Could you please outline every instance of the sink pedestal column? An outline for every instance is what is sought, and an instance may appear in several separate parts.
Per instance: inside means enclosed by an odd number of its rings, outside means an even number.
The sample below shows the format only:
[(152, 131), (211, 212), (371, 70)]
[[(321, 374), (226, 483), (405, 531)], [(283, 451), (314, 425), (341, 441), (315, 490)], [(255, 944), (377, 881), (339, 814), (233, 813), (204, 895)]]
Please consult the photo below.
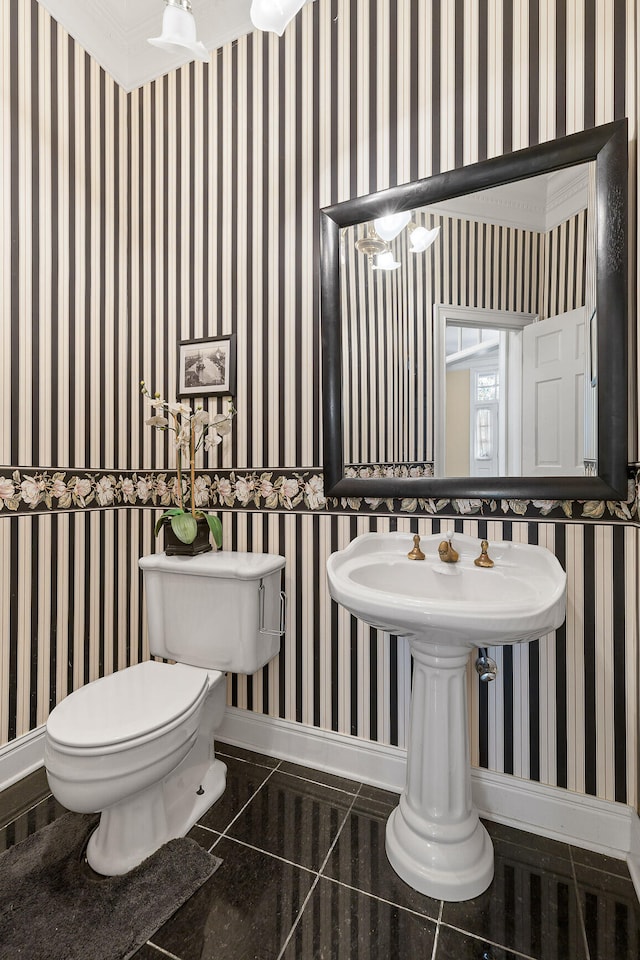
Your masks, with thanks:
[(466, 668), (469, 655), (469, 647), (424, 642), (413, 637), (409, 639), (414, 664), (407, 760), (406, 785), (398, 806), (390, 816), (386, 830), (386, 852), (392, 866), (399, 876), (414, 889), (435, 899), (458, 901), (474, 898), (489, 886), (493, 878), (493, 846), (472, 805), (468, 736)]

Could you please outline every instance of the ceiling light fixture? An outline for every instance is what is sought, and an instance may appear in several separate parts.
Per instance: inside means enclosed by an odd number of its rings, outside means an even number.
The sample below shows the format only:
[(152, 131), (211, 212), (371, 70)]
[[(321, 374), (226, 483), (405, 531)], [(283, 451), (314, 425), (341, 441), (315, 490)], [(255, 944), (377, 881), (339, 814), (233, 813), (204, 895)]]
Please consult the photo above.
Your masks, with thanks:
[(297, 14), (307, 0), (253, 0), (250, 10), (250, 17), (253, 24), (257, 29), (275, 33), (281, 37), (289, 23)]
[(197, 40), (195, 20), (192, 13), (191, 0), (165, 0), (166, 6), (163, 16), (161, 37), (147, 39), (150, 44), (170, 53), (183, 53), (187, 51), (196, 59), (206, 62), (210, 62), (210, 56), (203, 44)]

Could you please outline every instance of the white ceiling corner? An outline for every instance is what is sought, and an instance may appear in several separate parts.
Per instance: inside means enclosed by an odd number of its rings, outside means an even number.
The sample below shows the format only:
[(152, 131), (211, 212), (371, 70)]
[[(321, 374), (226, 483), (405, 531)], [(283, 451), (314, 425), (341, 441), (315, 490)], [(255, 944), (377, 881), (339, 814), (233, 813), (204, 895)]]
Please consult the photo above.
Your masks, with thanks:
[(588, 163), (495, 187), (469, 195), (429, 205), (427, 209), (432, 213), (543, 233), (547, 233), (588, 206)]
[[(38, 1), (54, 18), (99, 64), (124, 90), (130, 91), (189, 62), (189, 57), (172, 56), (146, 43), (149, 37), (160, 35), (164, 8), (164, 0), (45, 0)], [(249, 17), (250, 0), (192, 0), (193, 13), (197, 24), (198, 38), (211, 51), (254, 30)]]

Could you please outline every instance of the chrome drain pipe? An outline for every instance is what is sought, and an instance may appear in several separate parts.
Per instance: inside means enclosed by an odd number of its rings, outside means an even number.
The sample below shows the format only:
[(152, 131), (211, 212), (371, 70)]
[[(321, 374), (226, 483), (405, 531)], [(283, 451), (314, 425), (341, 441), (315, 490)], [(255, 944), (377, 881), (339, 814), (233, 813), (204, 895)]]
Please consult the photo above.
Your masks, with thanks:
[(498, 667), (496, 661), (488, 656), (487, 648), (478, 648), (479, 655), (476, 660), (475, 664), (475, 668), (482, 682), (488, 682), (493, 681), (497, 678)]

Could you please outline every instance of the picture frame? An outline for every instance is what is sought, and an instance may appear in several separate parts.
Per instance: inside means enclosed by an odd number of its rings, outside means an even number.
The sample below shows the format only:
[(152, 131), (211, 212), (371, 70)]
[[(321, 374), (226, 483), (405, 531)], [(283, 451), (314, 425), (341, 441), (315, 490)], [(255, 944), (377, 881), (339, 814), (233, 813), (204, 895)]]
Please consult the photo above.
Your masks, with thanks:
[(189, 340), (181, 340), (178, 344), (178, 385), (177, 396), (182, 398), (216, 396), (233, 396), (235, 392), (236, 368), (236, 334), (230, 334)]

